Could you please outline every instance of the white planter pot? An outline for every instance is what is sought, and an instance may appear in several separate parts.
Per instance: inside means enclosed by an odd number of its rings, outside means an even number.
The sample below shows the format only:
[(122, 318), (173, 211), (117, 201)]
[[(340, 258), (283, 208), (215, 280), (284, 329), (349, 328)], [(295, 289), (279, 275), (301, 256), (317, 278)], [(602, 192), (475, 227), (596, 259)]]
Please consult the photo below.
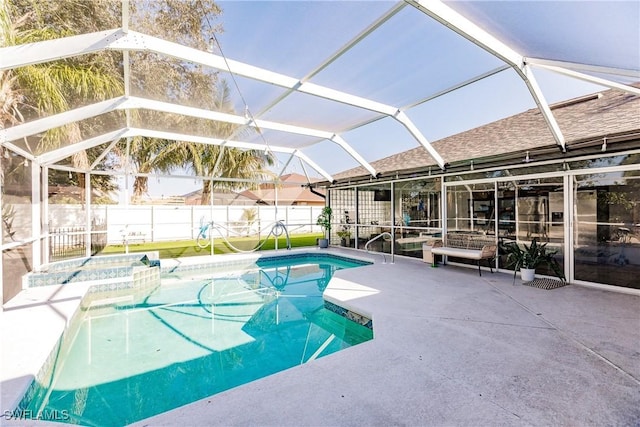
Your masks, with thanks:
[(521, 268), (520, 270), (522, 282), (529, 282), (534, 280), (535, 276), (535, 269), (529, 269)]

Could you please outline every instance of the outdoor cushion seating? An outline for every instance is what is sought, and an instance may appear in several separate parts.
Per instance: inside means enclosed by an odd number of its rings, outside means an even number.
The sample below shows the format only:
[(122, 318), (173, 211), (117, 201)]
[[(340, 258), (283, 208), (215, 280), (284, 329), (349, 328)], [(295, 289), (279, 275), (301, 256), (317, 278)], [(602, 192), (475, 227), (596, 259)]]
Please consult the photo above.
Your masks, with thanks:
[(431, 248), (431, 253), (439, 255), (469, 259), (477, 261), (479, 274), (481, 275), (480, 261), (486, 259), (493, 274), (492, 261), (496, 258), (497, 250), (497, 244), (493, 238), (482, 234), (446, 233), (444, 242), (435, 242)]
[(439, 232), (420, 232), (418, 236), (413, 236), (400, 238), (396, 240), (398, 246), (398, 250), (406, 252), (415, 251), (420, 251), (424, 243), (427, 243), (434, 240), (434, 237), (441, 235)]

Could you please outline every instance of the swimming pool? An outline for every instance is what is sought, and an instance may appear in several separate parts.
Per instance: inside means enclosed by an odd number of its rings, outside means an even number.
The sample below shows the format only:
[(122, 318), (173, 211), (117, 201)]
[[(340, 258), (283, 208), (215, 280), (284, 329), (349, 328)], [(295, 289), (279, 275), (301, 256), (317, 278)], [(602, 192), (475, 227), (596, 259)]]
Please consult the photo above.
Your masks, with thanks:
[(94, 298), (94, 304), (84, 312), (61, 347), (47, 384), (37, 384), (30, 400), (22, 405), (27, 413), (43, 418), (52, 413), (66, 422), (88, 425), (125, 425), (318, 358), (374, 338), (371, 329), (353, 322), (325, 308), (322, 293), (333, 273), (338, 269), (362, 266), (364, 262), (333, 256), (305, 256), (263, 258), (241, 271), (225, 269), (195, 269), (164, 274), (161, 287), (141, 293), (122, 292), (101, 300)]

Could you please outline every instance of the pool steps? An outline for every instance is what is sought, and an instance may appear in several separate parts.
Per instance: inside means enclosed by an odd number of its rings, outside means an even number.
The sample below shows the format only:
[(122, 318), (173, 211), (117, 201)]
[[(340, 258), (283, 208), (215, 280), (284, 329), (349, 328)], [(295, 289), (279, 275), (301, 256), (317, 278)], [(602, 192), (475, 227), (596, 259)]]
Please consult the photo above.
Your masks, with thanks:
[(160, 261), (157, 252), (150, 252), (85, 258), (61, 261), (49, 264), (34, 272), (26, 274), (23, 278), (23, 289), (34, 287), (74, 283), (90, 282), (95, 285), (90, 288), (90, 292), (97, 292), (123, 289), (145, 285), (159, 277)]

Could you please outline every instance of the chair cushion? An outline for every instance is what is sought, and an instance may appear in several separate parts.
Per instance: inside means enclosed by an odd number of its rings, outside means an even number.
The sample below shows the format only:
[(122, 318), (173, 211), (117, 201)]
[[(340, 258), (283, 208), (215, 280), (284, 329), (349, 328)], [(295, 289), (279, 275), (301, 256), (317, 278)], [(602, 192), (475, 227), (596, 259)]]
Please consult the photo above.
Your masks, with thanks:
[(478, 260), (483, 258), (482, 250), (465, 249), (446, 247), (435, 247), (431, 249), (431, 253), (437, 254), (470, 259), (474, 259)]

